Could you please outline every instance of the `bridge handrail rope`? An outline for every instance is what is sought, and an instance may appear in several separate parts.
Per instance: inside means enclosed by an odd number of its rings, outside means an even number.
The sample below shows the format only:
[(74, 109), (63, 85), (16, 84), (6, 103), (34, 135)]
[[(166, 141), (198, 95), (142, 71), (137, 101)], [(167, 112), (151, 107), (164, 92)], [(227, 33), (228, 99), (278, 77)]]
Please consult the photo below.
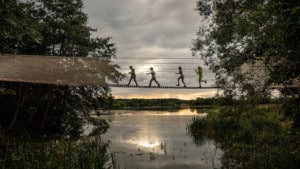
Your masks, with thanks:
[[(120, 87), (137, 88), (135, 87), (144, 88), (149, 88), (149, 86), (136, 86), (117, 84), (110, 84), (107, 78), (107, 74), (113, 73), (111, 71), (116, 71), (114, 66), (117, 62), (112, 62), (106, 59), (87, 57), (73, 57), (51, 56), (22, 55), (12, 55), (2, 54), (0, 57), (0, 81), (13, 82), (38, 83), (45, 84), (62, 85), (77, 86), (101, 86)], [(184, 87), (179, 87), (163, 85), (159, 88), (165, 88), (184, 89)], [(176, 72), (176, 70), (170, 69), (161, 69), (156, 72)], [(204, 86), (201, 88), (218, 88), (218, 86)], [(188, 86), (186, 89), (199, 89), (199, 87)], [(185, 71), (194, 71), (194, 69), (189, 68), (187, 69), (182, 69)], [(182, 63), (172, 63), (175, 64), (184, 64)], [(150, 88), (158, 88), (153, 86)], [(126, 68), (121, 68), (122, 71)], [(153, 65), (156, 63), (152, 63)]]
[[(148, 63), (151, 64), (155, 65), (155, 64), (159, 65), (163, 64), (161, 65), (165, 64), (167, 65), (176, 64), (181, 64), (179, 65), (186, 64), (198, 64), (200, 63), (191, 62), (185, 63), (179, 62), (175, 62), (163, 63), (159, 62), (161, 63)], [(124, 64), (129, 63), (130, 65), (130, 62), (114, 62), (113, 63), (123, 64), (126, 63)], [(133, 63), (136, 65), (142, 65), (140, 64), (144, 65), (146, 63)]]
[[(162, 62), (156, 62), (152, 63), (146, 63), (149, 65), (179, 65), (194, 64), (199, 65), (199, 63), (193, 62), (184, 62), (186, 63), (180, 62), (170, 62), (166, 63)], [(121, 62), (116, 61), (112, 61), (112, 63), (119, 64), (125, 64), (129, 66), (130, 65), (145, 65), (145, 63), (135, 63), (123, 61)], [(250, 68), (252, 69), (250, 70), (269, 70), (266, 68), (264, 68), (260, 66), (254, 66)], [(240, 68), (236, 68), (233, 70), (240, 70)], [(186, 70), (195, 70), (193, 69), (183, 69)], [(209, 70), (211, 69), (207, 69), (203, 68), (203, 70)], [(121, 66), (121, 69), (128, 69), (126, 68), (122, 68)], [(175, 69), (170, 69), (173, 70), (177, 70)]]
[[(65, 57), (61, 56), (48, 56), (26, 55), (19, 55), (5, 54), (0, 56), (0, 81), (13, 82), (35, 83), (42, 84), (64, 85), (75, 86), (82, 86), (86, 85), (93, 86), (131, 87), (133, 86), (126, 86), (118, 84), (109, 84), (110, 80), (106, 79), (106, 74), (108, 74), (115, 70), (114, 67), (114, 63), (109, 60), (100, 58), (84, 57), (77, 57), (69, 56)], [(171, 88), (173, 87), (164, 85), (160, 88)], [(140, 86), (140, 88), (149, 88), (149, 86)], [(164, 71), (171, 71), (176, 72), (175, 70), (170, 69)], [(172, 88), (178, 88), (177, 86)]]
[(185, 87), (181, 86), (175, 86), (163, 85), (157, 86), (141, 85), (137, 85), (139, 86), (134, 85), (118, 84), (108, 84), (109, 87), (127, 88), (149, 88), (166, 89), (218, 89), (219, 87), (215, 85), (199, 87), (200, 86), (189, 86)]
[(116, 59), (200, 59), (197, 57), (133, 57), (124, 56), (115, 58)]

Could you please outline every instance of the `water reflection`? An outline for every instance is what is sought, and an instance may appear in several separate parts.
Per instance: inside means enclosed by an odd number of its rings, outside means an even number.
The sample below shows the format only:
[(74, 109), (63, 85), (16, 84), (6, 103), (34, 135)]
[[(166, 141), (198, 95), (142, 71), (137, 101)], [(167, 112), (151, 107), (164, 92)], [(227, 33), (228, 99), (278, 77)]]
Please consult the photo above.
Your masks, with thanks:
[(182, 168), (190, 169), (199, 168), (216, 168), (220, 167), (221, 150), (217, 148), (212, 140), (207, 140), (200, 146), (196, 146), (191, 139), (186, 130), (186, 127), (193, 117), (207, 116), (203, 113), (198, 113), (195, 111), (190, 111), (189, 108), (174, 112), (166, 111), (115, 111), (104, 117), (109, 121), (110, 127), (107, 132), (103, 137), (111, 142), (111, 148), (116, 154), (117, 159), (120, 163), (121, 168), (138, 168), (142, 169), (149, 168), (173, 168), (171, 169)]
[(137, 143), (139, 147), (152, 148), (157, 147), (161, 144), (158, 142), (154, 142), (147, 140), (141, 140), (137, 142)]

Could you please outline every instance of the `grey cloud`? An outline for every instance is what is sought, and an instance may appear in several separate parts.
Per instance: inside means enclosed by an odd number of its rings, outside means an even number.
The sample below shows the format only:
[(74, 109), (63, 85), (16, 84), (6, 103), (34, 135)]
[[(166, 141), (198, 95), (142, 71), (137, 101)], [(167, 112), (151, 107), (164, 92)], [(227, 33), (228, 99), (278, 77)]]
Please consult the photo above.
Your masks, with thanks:
[[(157, 73), (157, 78), (162, 84), (171, 85), (176, 85), (178, 75), (175, 74), (178, 66), (182, 66), (186, 77), (186, 82), (188, 86), (197, 86), (197, 77), (193, 69), (199, 65), (203, 65), (199, 57), (192, 59), (191, 53), (189, 49), (193, 38), (195, 38), (198, 27), (201, 23), (201, 19), (195, 10), (196, 6), (196, 0), (84, 0), (86, 8), (84, 9), (89, 17), (89, 25), (94, 28), (98, 28), (98, 32), (94, 36), (111, 36), (118, 49), (117, 57), (120, 62), (124, 57), (142, 58), (139, 60), (136, 60), (126, 64), (120, 64), (123, 73), (128, 73), (128, 66), (133, 65), (136, 69), (138, 83), (148, 85), (150, 78), (146, 73), (150, 66), (154, 66)], [(169, 59), (161, 60), (148, 60), (143, 58), (185, 58), (189, 58), (186, 60), (173, 60)], [(214, 82), (211, 81), (213, 74), (208, 71), (204, 73), (204, 77), (209, 80), (209, 85)], [(127, 94), (133, 90), (115, 89), (118, 93)], [(183, 64), (155, 64), (156, 62), (165, 63), (174, 63), (178, 62)], [(145, 90), (135, 89), (134, 91), (142, 94)], [(194, 64), (185, 64), (185, 62), (191, 62)], [(153, 91), (153, 93), (163, 91), (161, 90)], [(128, 83), (126, 79), (121, 83)], [(162, 70), (171, 70), (169, 71), (160, 71)], [(189, 90), (184, 92), (188, 94)]]
[(150, 46), (155, 45), (163, 47), (175, 48), (180, 47), (186, 47), (191, 44), (191, 39), (194, 37), (198, 23), (198, 15), (194, 10), (196, 2), (192, 0), (185, 1), (179, 0), (112, 0), (110, 1), (106, 0), (86, 0), (86, 10), (89, 11), (89, 17), (97, 27), (101, 26), (100, 31), (110, 32), (112, 37), (117, 40), (120, 44), (116, 44), (121, 48), (126, 49), (132, 45), (127, 46), (127, 44), (135, 44), (135, 48), (144, 45)]

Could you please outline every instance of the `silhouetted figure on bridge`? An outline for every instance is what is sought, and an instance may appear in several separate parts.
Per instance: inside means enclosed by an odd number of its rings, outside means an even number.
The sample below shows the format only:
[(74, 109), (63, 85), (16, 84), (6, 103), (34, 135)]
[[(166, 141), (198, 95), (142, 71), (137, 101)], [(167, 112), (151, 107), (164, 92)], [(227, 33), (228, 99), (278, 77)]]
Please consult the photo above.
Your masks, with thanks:
[(206, 80), (202, 80), (203, 76), (203, 71), (201, 67), (202, 66), (198, 66), (198, 67), (199, 68), (194, 71), (198, 74), (198, 79), (200, 89), (201, 87), (201, 82), (205, 82), (206, 84)]
[(136, 86), (138, 86), (138, 84), (136, 80), (136, 78), (135, 69), (131, 66), (129, 66), (129, 67), (131, 71), (128, 73), (131, 75), (129, 80), (128, 85), (129, 86), (132, 80), (135, 82)]
[(150, 67), (150, 73), (146, 73), (149, 74), (151, 74), (151, 78), (149, 83), (149, 87), (151, 87), (152, 81), (155, 81), (159, 88), (160, 86), (161, 85), (157, 82), (155, 74), (156, 74), (152, 67)]
[(182, 70), (182, 69), (179, 65), (178, 70), (179, 68), (179, 72), (175, 74), (179, 74), (180, 75), (177, 80), (178, 80), (178, 82), (176, 86), (179, 86), (179, 81), (182, 80), (182, 82), (184, 85), (185, 88), (186, 86), (186, 85), (184, 81), (184, 76)]

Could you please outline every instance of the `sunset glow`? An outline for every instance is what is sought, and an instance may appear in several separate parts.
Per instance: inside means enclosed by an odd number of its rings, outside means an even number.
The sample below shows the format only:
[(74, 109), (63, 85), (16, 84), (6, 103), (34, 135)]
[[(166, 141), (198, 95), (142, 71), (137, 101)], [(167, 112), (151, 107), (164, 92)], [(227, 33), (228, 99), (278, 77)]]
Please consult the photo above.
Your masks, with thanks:
[(120, 99), (130, 99), (134, 98), (141, 99), (149, 99), (162, 98), (160, 99), (167, 98), (175, 98), (185, 100), (189, 100), (199, 98), (209, 98), (213, 97), (217, 94), (217, 90), (211, 89), (187, 90), (182, 89), (184, 90), (175, 89), (177, 90), (171, 89), (145, 89), (141, 92), (137, 89), (129, 89), (123, 90), (125, 89), (112, 88), (112, 93), (115, 98)]
[(141, 140), (138, 142), (138, 146), (140, 147), (151, 148), (157, 147), (161, 144), (158, 142), (152, 142), (148, 140)]

